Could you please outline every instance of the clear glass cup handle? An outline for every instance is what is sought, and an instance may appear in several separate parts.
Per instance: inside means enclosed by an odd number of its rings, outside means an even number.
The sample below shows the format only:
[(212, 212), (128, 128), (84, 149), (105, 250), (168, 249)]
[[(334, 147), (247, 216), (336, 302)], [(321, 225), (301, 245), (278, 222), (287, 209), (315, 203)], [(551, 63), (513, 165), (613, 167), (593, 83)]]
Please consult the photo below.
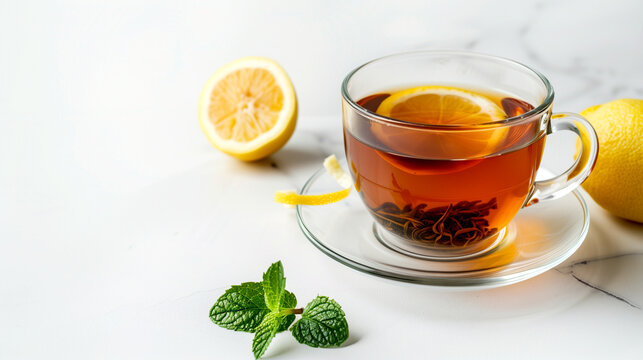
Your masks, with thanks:
[(598, 153), (598, 149), (599, 145), (597, 136), (595, 131), (591, 125), (585, 118), (578, 114), (572, 113), (557, 113), (552, 115), (550, 122), (550, 130), (547, 135), (564, 130), (573, 131), (580, 139), (580, 151), (577, 155), (574, 163), (571, 167), (561, 174), (545, 180), (536, 181), (532, 187), (531, 195), (525, 203), (528, 206), (541, 201), (556, 199), (565, 195), (572, 191), (582, 183), (590, 174), (594, 166)]

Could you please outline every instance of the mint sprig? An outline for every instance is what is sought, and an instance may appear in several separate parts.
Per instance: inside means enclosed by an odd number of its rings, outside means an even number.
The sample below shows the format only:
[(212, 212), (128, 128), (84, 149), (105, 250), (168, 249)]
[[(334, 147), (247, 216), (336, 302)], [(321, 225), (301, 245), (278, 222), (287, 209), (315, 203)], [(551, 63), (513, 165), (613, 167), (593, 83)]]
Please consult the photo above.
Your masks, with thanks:
[(298, 342), (314, 347), (338, 347), (349, 337), (348, 325), (343, 311), (338, 303), (324, 296), (319, 296), (312, 301), (304, 308), (296, 308), (297, 300), (294, 294), (286, 290), (283, 264), (279, 261), (270, 266), (268, 270), (264, 273), (262, 282), (248, 282), (233, 286), (220, 296), (211, 309), (209, 314), (212, 321), (216, 324), (227, 329), (255, 333), (252, 345), (252, 350), (256, 360), (262, 356), (277, 333), (287, 330), (295, 319), (296, 313), (303, 316), (290, 329), (293, 335)]

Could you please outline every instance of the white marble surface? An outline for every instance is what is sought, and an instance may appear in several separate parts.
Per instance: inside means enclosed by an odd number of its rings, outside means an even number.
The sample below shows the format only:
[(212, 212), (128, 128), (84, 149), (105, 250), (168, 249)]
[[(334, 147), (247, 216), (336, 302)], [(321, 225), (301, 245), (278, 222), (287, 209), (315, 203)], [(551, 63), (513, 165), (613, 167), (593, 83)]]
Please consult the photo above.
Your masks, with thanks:
[[(58, 358), (63, 359), (250, 359), (251, 335), (219, 329), (206, 316), (214, 300), (231, 284), (257, 279), (271, 262), (282, 259), (290, 288), (303, 303), (319, 293), (334, 297), (347, 312), (352, 336), (341, 349), (319, 350), (300, 345), (287, 335), (278, 336), (265, 356), (273, 359), (508, 358), (641, 358), (643, 324), (643, 226), (616, 219), (590, 202), (592, 221), (587, 240), (573, 257), (557, 268), (520, 284), (486, 291), (448, 292), (378, 280), (344, 267), (312, 247), (298, 229), (293, 211), (272, 203), (273, 190), (300, 186), (327, 154), (341, 152), (339, 82), (352, 67), (377, 56), (410, 49), (439, 48), (469, 49), (514, 58), (541, 70), (549, 77), (558, 93), (555, 110), (571, 111), (620, 97), (643, 97), (643, 4), (639, 1), (513, 1), (309, 2), (202, 2), (155, 1), (105, 2), (0, 2), (0, 339), (0, 359)], [(217, 67), (244, 54), (274, 57), (288, 69), (300, 98), (300, 123), (289, 145), (268, 160), (250, 165), (236, 161), (212, 149), (196, 124), (196, 102), (202, 84)], [(556, 156), (574, 147), (562, 138), (549, 140), (546, 164), (561, 168), (568, 159)]]

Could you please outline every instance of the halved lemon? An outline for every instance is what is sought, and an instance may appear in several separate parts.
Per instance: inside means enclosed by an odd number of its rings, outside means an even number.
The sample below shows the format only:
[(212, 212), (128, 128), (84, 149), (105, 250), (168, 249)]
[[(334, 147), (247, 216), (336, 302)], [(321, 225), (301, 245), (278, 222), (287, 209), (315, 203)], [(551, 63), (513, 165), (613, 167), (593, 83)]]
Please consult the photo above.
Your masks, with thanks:
[(443, 86), (421, 86), (407, 89), (393, 93), (380, 104), (376, 112), (381, 115), (411, 123), (437, 125), (462, 125), (466, 128), (437, 130), (426, 130), (392, 126), (382, 123), (371, 123), (371, 132), (390, 149), (395, 152), (417, 158), (448, 159), (471, 159), (491, 155), (507, 137), (507, 127), (478, 127), (474, 125), (502, 120), (507, 117), (503, 109), (488, 97), (466, 90)]
[(223, 66), (208, 81), (201, 92), (198, 111), (200, 126), (212, 145), (223, 152), (245, 161), (252, 161), (266, 157), (275, 152), (289, 140), (295, 128), (297, 113), (297, 102), (294, 89), (287, 74), (279, 64), (272, 60), (260, 57), (245, 57)]

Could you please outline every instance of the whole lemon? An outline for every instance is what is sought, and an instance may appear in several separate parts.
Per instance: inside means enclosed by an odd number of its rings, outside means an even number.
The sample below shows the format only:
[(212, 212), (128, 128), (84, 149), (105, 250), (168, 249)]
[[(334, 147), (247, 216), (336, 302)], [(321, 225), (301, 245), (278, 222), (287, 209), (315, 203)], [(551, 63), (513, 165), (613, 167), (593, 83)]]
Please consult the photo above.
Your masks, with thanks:
[(580, 113), (590, 121), (597, 133), (600, 146), (598, 156), (594, 170), (582, 186), (598, 204), (616, 216), (638, 222), (643, 222), (643, 100), (633, 99), (620, 99), (601, 105), (593, 106)]

